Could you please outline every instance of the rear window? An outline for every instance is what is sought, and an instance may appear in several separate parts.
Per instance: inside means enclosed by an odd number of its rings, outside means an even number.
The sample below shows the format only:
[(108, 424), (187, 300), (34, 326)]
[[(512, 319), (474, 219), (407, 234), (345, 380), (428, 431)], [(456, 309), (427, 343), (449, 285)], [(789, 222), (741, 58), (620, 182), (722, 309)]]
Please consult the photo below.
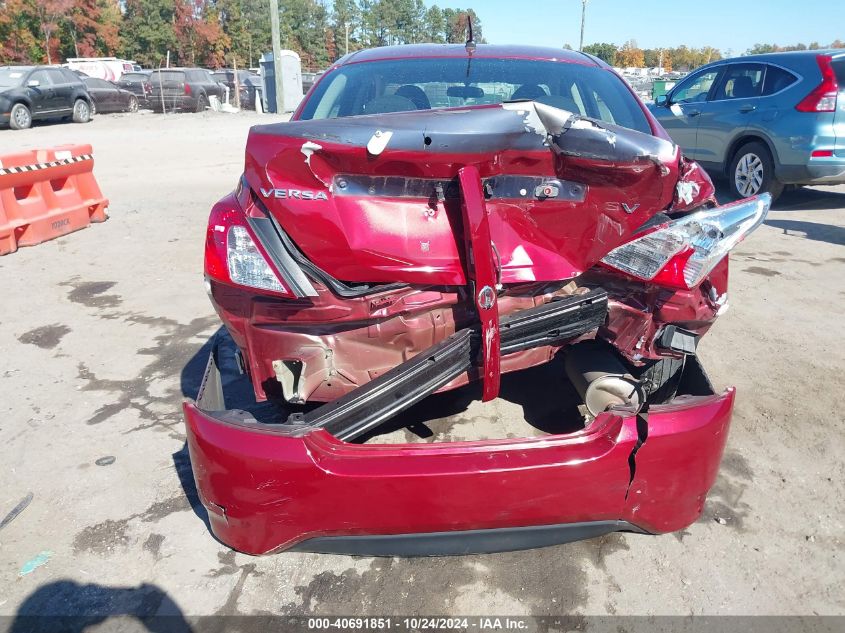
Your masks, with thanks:
[(160, 70), (162, 71), (153, 71), (152, 76), (157, 82), (160, 76), (162, 82), (170, 81), (177, 82), (185, 82), (185, 73), (181, 71)]
[(344, 65), (324, 77), (306, 103), (300, 117), (304, 120), (333, 118), (359, 115), (500, 103), (508, 100), (531, 99), (586, 116), (651, 134), (651, 128), (639, 104), (620, 78), (604, 68), (562, 62), (479, 58), (438, 58), (390, 60)]
[(143, 82), (147, 80), (148, 76), (142, 73), (125, 73), (121, 78), (121, 80), (129, 82)]
[(781, 91), (797, 81), (797, 77), (788, 71), (779, 67), (767, 65), (764, 83), (763, 95), (771, 95)]
[(845, 92), (845, 59), (836, 59), (831, 62), (832, 68), (836, 76), (840, 92)]

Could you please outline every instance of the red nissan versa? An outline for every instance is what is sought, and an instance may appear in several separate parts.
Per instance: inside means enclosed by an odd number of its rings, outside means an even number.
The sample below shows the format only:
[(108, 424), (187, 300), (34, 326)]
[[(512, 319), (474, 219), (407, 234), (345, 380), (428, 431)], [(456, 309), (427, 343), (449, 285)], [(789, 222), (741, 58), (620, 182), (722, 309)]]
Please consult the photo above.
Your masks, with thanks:
[[(560, 543), (617, 531), (661, 533), (682, 529), (698, 518), (722, 458), (735, 391), (715, 392), (696, 356), (696, 343), (727, 305), (728, 252), (763, 221), (770, 203), (767, 194), (718, 207), (711, 182), (698, 165), (686, 159), (621, 78), (599, 60), (576, 52), (533, 47), (414, 45), (361, 51), (342, 58), (314, 86), (290, 122), (255, 126), (248, 137), (244, 174), (234, 191), (212, 207), (204, 259), (208, 290), (227, 332), (217, 336), (197, 401), (185, 403), (189, 450), (197, 486), (215, 535), (236, 550), (255, 554), (286, 550), (378, 555), (429, 555), (510, 550)], [(549, 362), (558, 355), (559, 383), (548, 384), (547, 398), (557, 398), (566, 382), (582, 403), (577, 428), (567, 432), (514, 439), (398, 444), (379, 443), (377, 429), (388, 420), (395, 427), (410, 423), (407, 409), (430, 394), (478, 381), (482, 401), (498, 397), (501, 375)]]

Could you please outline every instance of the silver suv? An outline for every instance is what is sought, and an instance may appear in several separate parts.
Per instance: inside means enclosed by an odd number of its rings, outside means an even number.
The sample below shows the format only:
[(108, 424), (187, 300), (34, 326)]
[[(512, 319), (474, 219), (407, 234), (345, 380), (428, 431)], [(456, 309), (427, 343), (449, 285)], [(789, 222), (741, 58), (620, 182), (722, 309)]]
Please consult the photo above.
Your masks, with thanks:
[(765, 191), (777, 197), (786, 185), (829, 185), (845, 183), (845, 50), (819, 50), (765, 54), (722, 60), (697, 69), (649, 108), (683, 151), (716, 176), (726, 176), (732, 191), (737, 197), (747, 197)]

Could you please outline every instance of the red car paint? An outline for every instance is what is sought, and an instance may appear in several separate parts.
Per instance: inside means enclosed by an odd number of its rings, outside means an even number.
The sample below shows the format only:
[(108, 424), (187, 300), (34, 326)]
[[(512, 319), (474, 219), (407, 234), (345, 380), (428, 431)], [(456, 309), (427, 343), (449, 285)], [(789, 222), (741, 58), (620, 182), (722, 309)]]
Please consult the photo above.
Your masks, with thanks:
[(635, 479), (630, 480), (629, 457), (638, 440), (635, 416), (605, 412), (587, 430), (575, 434), (522, 439), (407, 445), (360, 445), (344, 443), (321, 430), (302, 437), (285, 437), (220, 422), (189, 404), (185, 405), (190, 454), (200, 496), (216, 536), (234, 549), (255, 555), (285, 549), (307, 538), (326, 536), (417, 533), (556, 524), (598, 520), (625, 520), (652, 534), (684, 529), (700, 515), (705, 497), (715, 479), (728, 432), (734, 394), (732, 389), (721, 395), (705, 396), (651, 408), (648, 438), (638, 452)]
[[(660, 213), (678, 214), (716, 204), (710, 177), (675, 149), (650, 162), (638, 158), (609, 161), (518, 145), (525, 137), (484, 127), (502, 114), (501, 106), (480, 106), (442, 113), (441, 122), (466, 116), (466, 126), (440, 126), (416, 112), (326, 121), (298, 123), (304, 104), (289, 125), (258, 126), (249, 133), (243, 184), (213, 207), (208, 233), (205, 264), (212, 302), (240, 351), (258, 401), (282, 397), (275, 361), (294, 358), (303, 363), (302, 400), (331, 402), (369, 383), (463, 328), (482, 323), (480, 366), (450, 381), (439, 390), (453, 389), (480, 377), (485, 401), (497, 395), (500, 374), (547, 362), (563, 347), (592, 336), (610, 343), (632, 367), (679, 353), (658, 347), (656, 337), (669, 324), (700, 336), (710, 328), (726, 299), (728, 265), (725, 257), (694, 289), (682, 286), (683, 252), (649, 283), (635, 279), (599, 263), (609, 251), (634, 239)], [(526, 439), (410, 445), (350, 444), (321, 430), (293, 433), (251, 422), (213, 406), (185, 403), (188, 443), (198, 489), (217, 538), (238, 550), (258, 555), (322, 537), (449, 532), (621, 520), (633, 528), (653, 534), (681, 529), (698, 517), (721, 460), (733, 405), (733, 389), (719, 395), (699, 384), (668, 403), (648, 406), (641, 416), (620, 409), (601, 413), (583, 432)], [(248, 221), (269, 215), (311, 263), (337, 280), (377, 285), (360, 296), (340, 296), (328, 284), (312, 278), (313, 293), (307, 296), (248, 288), (232, 282), (227, 270), (225, 228), (229, 222), (246, 226), (265, 260), (280, 272)], [(608, 292), (607, 320), (596, 332), (499, 357), (499, 318), (594, 288)], [(503, 175), (554, 178), (584, 186), (583, 198), (489, 197), (485, 183)], [(351, 175), (379, 184), (394, 178), (460, 180), (461, 198), (423, 199), (356, 189), (342, 180)], [(388, 59), (466, 57), (462, 47), (417, 46), (358, 52), (323, 75), (321, 84), (340, 66)], [(531, 59), (605, 67), (580, 53), (525, 47), (480, 47), (473, 59)], [(397, 134), (425, 129), (419, 148), (392, 142), (374, 152), (353, 137), (382, 125)], [(637, 99), (655, 138), (669, 138)], [(483, 144), (498, 132), (506, 141)], [(499, 290), (490, 297), (481, 293), (487, 286)]]

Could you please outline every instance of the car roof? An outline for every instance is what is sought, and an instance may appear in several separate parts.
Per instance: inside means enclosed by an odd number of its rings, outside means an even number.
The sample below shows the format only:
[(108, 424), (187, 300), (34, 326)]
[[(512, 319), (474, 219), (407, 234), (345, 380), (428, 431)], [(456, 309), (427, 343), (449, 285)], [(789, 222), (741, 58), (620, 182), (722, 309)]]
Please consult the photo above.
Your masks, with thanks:
[[(343, 57), (334, 65), (339, 66), (346, 64), (380, 60), (411, 59), (449, 57), (467, 57), (466, 44), (412, 44), (408, 45), (388, 46), (360, 50)], [(473, 56), (477, 58), (517, 58), (548, 61), (558, 61), (599, 66), (604, 66), (604, 63), (589, 55), (576, 51), (560, 48), (523, 45), (506, 45), (478, 44)]]
[(741, 63), (762, 62), (779, 63), (788, 64), (789, 60), (807, 57), (815, 57), (819, 55), (826, 55), (836, 58), (845, 57), (845, 49), (815, 49), (813, 50), (783, 51), (741, 56), (722, 59), (695, 69), (696, 72), (702, 68), (712, 67), (728, 63)]

